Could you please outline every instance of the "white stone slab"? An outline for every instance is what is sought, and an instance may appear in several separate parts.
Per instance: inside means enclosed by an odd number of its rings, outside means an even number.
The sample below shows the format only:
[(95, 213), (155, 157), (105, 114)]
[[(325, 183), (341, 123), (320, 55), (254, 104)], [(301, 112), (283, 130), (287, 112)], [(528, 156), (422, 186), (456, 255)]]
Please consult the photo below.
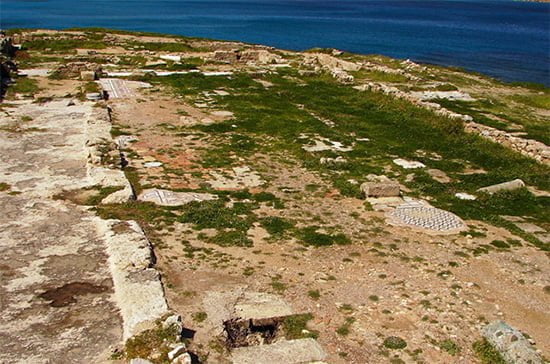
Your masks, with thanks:
[(149, 189), (142, 192), (138, 197), (139, 201), (147, 202), (151, 202), (159, 205), (166, 206), (179, 206), (184, 205), (193, 201), (197, 201), (214, 200), (218, 198), (215, 195), (203, 193), (185, 192), (176, 192), (168, 190), (156, 189)]

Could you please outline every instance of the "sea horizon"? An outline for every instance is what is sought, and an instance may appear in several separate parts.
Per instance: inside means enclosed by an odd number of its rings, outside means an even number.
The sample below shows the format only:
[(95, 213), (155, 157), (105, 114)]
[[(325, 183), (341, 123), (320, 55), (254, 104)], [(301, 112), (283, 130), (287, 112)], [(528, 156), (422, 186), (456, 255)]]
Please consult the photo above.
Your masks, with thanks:
[(64, 29), (75, 27), (103, 27), (113, 29), (151, 32), (245, 42), (298, 51), (314, 48), (333, 48), (360, 54), (377, 54), (429, 64), (458, 67), (510, 82), (533, 82), (550, 86), (550, 3), (545, 3), (502, 0), (465, 1), (453, 0), (435, 1), (419, 0), (411, 1), (393, 0), (343, 1), (336, 3), (325, 1), (244, 0), (238, 1), (173, 1), (126, 0), (114, 2), (93, 0), (81, 4), (69, 3), (65, 0), (39, 1), (3, 0), (0, 10), (0, 25), (1, 29), (28, 28)]

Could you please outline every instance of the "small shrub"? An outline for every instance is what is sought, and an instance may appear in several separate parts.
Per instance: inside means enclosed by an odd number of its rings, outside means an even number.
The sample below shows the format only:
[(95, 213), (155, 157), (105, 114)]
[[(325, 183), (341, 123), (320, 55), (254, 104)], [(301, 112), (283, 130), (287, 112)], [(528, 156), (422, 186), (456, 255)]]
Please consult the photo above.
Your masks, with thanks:
[(389, 349), (404, 349), (407, 345), (406, 341), (399, 337), (395, 336), (390, 336), (385, 339), (383, 343), (384, 347), (388, 348)]
[(449, 339), (446, 339), (437, 344), (440, 348), (448, 353), (453, 356), (457, 355), (461, 350), (461, 348), (453, 341)]
[(311, 290), (309, 291), (308, 292), (308, 296), (313, 299), (316, 300), (318, 300), (320, 297), (320, 291), (318, 290)]
[(482, 364), (506, 364), (506, 362), (498, 351), (485, 339), (481, 339), (481, 340), (474, 342), (472, 347), (476, 355)]
[(194, 321), (200, 323), (205, 321), (208, 316), (206, 312), (197, 312), (193, 314), (192, 317)]

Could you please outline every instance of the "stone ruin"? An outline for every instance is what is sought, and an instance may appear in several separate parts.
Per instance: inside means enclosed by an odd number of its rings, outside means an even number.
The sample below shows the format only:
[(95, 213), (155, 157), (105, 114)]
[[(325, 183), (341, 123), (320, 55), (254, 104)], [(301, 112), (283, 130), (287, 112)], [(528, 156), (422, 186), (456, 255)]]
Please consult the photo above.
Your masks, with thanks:
[(510, 134), (510, 133), (484, 125), (472, 122), (465, 125), (465, 131), (478, 134), (488, 139), (510, 148), (526, 156), (533, 158), (538, 161), (545, 164), (550, 164), (550, 147), (543, 143), (535, 140), (521, 138)]
[(214, 52), (213, 57), (215, 61), (227, 63), (232, 64), (239, 63), (250, 64), (248, 63), (271, 64), (280, 63), (283, 58), (266, 50), (260, 49), (254, 49), (246, 50), (242, 51), (238, 49), (233, 49), (231, 50), (218, 50)]
[(53, 73), (56, 77), (67, 79), (83, 78), (82, 80), (92, 81), (98, 78), (102, 73), (102, 68), (98, 65), (94, 63), (84, 62), (69, 62), (71, 63), (64, 64), (58, 67)]

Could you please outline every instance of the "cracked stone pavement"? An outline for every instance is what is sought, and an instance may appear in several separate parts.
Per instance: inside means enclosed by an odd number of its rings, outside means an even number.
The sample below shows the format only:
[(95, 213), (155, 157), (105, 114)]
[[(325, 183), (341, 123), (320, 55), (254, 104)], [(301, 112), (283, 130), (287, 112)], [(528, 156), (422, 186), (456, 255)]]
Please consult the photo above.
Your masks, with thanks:
[(122, 322), (113, 298), (113, 286), (105, 251), (105, 244), (97, 229), (98, 217), (84, 208), (52, 197), (65, 189), (81, 188), (93, 184), (86, 174), (86, 122), (92, 111), (92, 103), (78, 103), (73, 106), (67, 106), (69, 99), (40, 104), (23, 101), (13, 102), (14, 107), (5, 108), (0, 118), (0, 182), (7, 183), (10, 188), (0, 194), (0, 363), (86, 363), (105, 362), (122, 336)]

